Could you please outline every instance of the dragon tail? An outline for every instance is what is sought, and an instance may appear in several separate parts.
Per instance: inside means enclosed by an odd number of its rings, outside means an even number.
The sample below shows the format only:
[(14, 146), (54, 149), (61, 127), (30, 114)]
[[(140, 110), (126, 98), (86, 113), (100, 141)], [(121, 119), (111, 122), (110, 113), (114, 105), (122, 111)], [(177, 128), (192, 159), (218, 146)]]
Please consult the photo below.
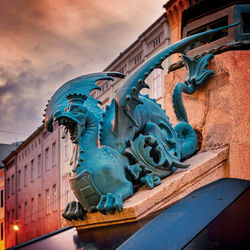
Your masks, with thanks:
[(206, 69), (207, 66), (209, 61), (213, 58), (213, 54), (209, 54), (204, 56), (198, 60), (192, 59), (187, 56), (183, 55), (183, 58), (185, 61), (189, 70), (189, 78), (184, 82), (186, 83), (180, 82), (179, 82), (175, 85), (174, 90), (172, 96), (172, 100), (174, 109), (176, 116), (179, 121), (188, 122), (188, 118), (187, 115), (182, 99), (182, 92), (183, 92), (190, 95), (194, 93), (196, 89), (196, 87), (204, 82), (207, 78), (213, 74), (213, 71), (211, 70)]

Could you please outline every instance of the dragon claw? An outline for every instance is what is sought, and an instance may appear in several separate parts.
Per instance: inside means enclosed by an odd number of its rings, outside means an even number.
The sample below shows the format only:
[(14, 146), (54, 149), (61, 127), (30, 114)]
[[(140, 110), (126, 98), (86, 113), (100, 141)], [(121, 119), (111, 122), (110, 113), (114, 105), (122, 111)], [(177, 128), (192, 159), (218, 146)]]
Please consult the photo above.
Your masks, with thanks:
[(157, 176), (151, 175), (153, 174), (146, 174), (144, 177), (140, 178), (140, 181), (146, 185), (149, 189), (153, 189), (154, 187), (159, 185), (160, 183), (161, 185), (161, 179)]
[(78, 220), (79, 219), (84, 220), (84, 216), (86, 213), (86, 212), (83, 208), (79, 202), (73, 201), (69, 203), (68, 203), (63, 213), (62, 212), (62, 216), (66, 219), (70, 221), (74, 220)]
[(120, 213), (122, 210), (122, 198), (121, 200), (119, 196), (116, 196), (111, 193), (107, 193), (106, 195), (102, 195), (99, 203), (97, 206), (97, 210), (103, 214), (106, 215), (107, 213), (114, 214), (115, 210), (118, 210)]
[(115, 205), (114, 207), (115, 202), (115, 198), (113, 194), (112, 193), (108, 193), (107, 195), (106, 204), (104, 206), (107, 212), (111, 213), (109, 214), (114, 214), (115, 210)]
[(107, 196), (106, 195), (102, 195), (98, 205), (97, 206), (97, 210), (103, 214), (106, 214), (105, 205), (107, 198)]

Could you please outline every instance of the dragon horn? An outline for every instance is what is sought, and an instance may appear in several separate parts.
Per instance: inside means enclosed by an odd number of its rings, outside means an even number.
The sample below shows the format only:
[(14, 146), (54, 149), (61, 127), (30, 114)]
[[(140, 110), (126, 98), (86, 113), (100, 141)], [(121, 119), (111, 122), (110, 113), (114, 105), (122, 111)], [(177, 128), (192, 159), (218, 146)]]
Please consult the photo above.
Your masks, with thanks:
[(239, 22), (231, 25), (222, 27), (197, 34), (187, 37), (173, 44), (162, 50), (158, 53), (149, 59), (134, 71), (125, 81), (123, 85), (116, 94), (115, 98), (120, 107), (126, 108), (128, 105), (128, 99), (132, 94), (135, 101), (139, 104), (139, 100), (138, 95), (141, 89), (149, 87), (144, 81), (152, 71), (156, 68), (160, 68), (163, 61), (170, 56), (176, 53), (184, 53), (187, 46), (201, 40), (208, 40), (209, 37), (222, 30), (235, 26), (239, 24)]
[(82, 95), (83, 100), (89, 103), (89, 109), (95, 109), (99, 116), (101, 113), (101, 109), (96, 104), (101, 101), (95, 99), (90, 96), (90, 92), (95, 89), (100, 89), (100, 87), (96, 85), (96, 82), (102, 80), (114, 80), (113, 77), (124, 78), (124, 75), (118, 72), (99, 72), (101, 73), (96, 73), (80, 76), (69, 81), (62, 85), (54, 94), (51, 98), (46, 106), (44, 123), (48, 131), (53, 132), (53, 124), (54, 116), (55, 112), (59, 111), (63, 111), (68, 104), (68, 99), (69, 95)]

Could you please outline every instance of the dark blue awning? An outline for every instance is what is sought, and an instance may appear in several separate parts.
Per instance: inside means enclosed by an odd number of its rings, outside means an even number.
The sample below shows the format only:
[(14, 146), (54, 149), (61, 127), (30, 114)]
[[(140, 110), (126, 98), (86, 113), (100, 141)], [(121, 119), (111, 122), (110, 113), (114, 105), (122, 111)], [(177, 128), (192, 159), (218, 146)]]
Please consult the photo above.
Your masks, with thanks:
[(250, 245), (250, 187), (250, 181), (231, 179), (221, 179), (197, 190), (170, 207), (156, 217), (150, 217), (143, 221), (106, 227), (84, 230), (79, 233), (73, 228), (67, 227), (24, 243), (12, 248), (13, 249), (35, 250), (92, 249), (124, 249), (144, 249), (192, 249), (232, 249), (236, 245), (238, 250)]

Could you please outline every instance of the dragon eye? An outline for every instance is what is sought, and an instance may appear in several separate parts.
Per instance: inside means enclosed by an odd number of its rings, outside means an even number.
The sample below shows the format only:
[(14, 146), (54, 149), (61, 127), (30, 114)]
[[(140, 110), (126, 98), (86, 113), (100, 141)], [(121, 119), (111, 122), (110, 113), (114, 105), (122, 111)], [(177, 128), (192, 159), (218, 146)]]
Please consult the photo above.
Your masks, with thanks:
[(71, 108), (71, 112), (75, 115), (77, 115), (79, 113), (83, 113), (82, 110), (77, 107), (76, 107), (72, 109)]

